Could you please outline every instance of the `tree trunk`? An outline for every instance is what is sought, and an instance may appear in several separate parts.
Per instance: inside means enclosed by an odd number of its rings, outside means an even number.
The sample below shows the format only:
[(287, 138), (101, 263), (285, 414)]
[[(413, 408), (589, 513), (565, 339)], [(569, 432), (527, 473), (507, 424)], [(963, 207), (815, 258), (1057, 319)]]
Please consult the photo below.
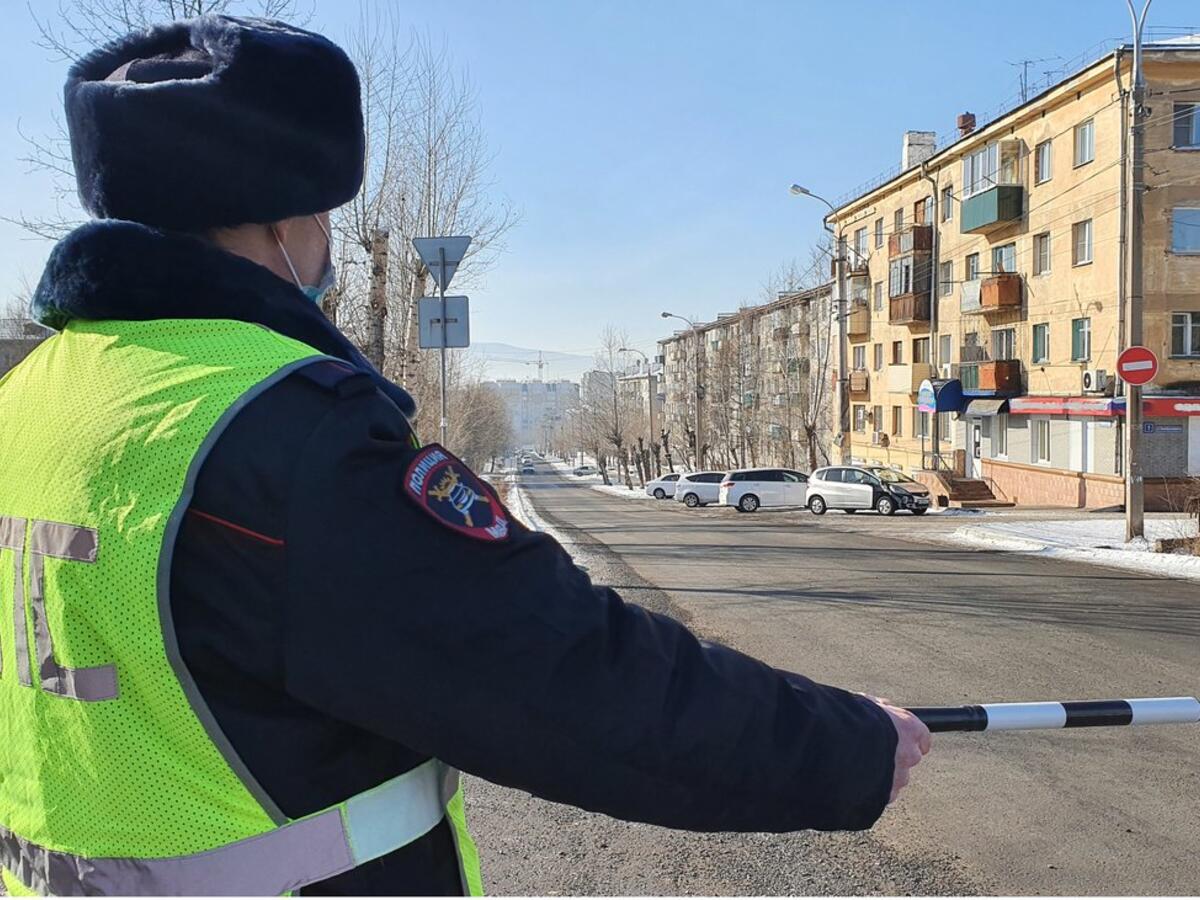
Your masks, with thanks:
[(388, 236), (388, 229), (378, 228), (371, 235), (371, 267), (369, 293), (369, 318), (366, 357), (379, 372), (384, 372), (385, 342), (385, 327), (387, 312)]
[(340, 290), (336, 287), (332, 287), (321, 300), (321, 307), (322, 311), (327, 318), (336, 328), (338, 324), (338, 310), (340, 302)]

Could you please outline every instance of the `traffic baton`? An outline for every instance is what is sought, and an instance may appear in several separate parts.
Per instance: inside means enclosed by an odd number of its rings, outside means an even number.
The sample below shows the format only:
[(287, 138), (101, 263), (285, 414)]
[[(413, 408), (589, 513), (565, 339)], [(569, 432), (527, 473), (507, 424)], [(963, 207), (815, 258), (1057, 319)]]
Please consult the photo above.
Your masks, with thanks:
[(1003, 703), (946, 707), (916, 707), (907, 709), (933, 732), (998, 731), (1164, 724), (1200, 724), (1200, 700), (1194, 697), (1168, 697), (1113, 700)]

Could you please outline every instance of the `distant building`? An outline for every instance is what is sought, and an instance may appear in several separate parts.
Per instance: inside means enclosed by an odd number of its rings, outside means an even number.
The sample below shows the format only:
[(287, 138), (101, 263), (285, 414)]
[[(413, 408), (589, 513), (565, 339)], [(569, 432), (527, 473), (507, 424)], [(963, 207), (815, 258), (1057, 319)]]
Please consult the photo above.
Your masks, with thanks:
[(0, 319), (0, 376), (14, 367), (31, 353), (34, 348), (53, 333), (50, 329), (28, 320), (12, 319)]
[(537, 448), (547, 444), (551, 435), (568, 411), (579, 406), (580, 398), (580, 384), (565, 380), (550, 381), (502, 379), (488, 383), (501, 397), (509, 414), (516, 446), (520, 448)]

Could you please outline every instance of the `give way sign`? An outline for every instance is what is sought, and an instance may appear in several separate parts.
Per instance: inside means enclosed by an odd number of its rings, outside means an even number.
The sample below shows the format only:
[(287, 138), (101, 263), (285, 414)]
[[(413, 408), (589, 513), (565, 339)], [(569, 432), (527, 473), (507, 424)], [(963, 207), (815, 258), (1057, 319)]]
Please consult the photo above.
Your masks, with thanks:
[(1150, 382), (1156, 377), (1158, 370), (1158, 361), (1154, 353), (1149, 349), (1143, 346), (1131, 346), (1122, 352), (1118, 358), (1116, 366), (1118, 375), (1128, 384), (1137, 386), (1144, 385)]

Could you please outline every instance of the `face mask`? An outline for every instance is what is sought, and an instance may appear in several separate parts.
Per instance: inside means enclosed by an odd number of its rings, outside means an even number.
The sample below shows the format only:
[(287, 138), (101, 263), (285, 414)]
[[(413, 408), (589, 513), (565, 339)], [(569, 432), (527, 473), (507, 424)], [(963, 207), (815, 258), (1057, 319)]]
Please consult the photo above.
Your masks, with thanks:
[(325, 236), (327, 241), (327, 258), (324, 272), (316, 285), (306, 285), (301, 282), (287, 252), (276, 231), (272, 227), (272, 233), (282, 254), (295, 283), (299, 290), (314, 303), (320, 304), (328, 292), (336, 284), (336, 270), (331, 257), (332, 245), (329, 233), (319, 216), (314, 215), (315, 220)]

